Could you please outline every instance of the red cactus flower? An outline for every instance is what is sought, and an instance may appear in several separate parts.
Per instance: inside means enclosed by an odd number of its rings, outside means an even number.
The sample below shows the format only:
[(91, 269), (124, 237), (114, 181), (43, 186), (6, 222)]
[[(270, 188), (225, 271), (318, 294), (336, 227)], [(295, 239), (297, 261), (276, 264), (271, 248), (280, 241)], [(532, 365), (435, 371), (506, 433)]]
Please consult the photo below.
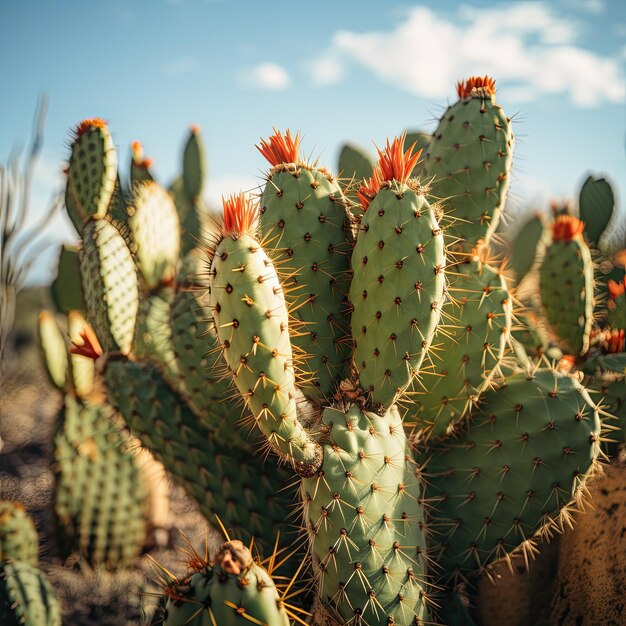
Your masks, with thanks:
[(585, 226), (584, 222), (573, 216), (569, 215), (558, 215), (555, 219), (552, 225), (552, 236), (554, 241), (570, 241), (580, 236), (583, 231)]
[(293, 139), (289, 129), (283, 134), (274, 128), (274, 133), (270, 136), (268, 140), (261, 139), (261, 144), (256, 146), (261, 153), (268, 161), (274, 167), (284, 163), (297, 163), (299, 146), (301, 139), (298, 132)]
[(472, 76), (465, 80), (457, 82), (457, 92), (459, 99), (463, 99), (474, 96), (481, 97), (491, 96), (495, 94), (495, 80), (487, 75), (483, 77)]
[(224, 236), (232, 235), (236, 235), (253, 231), (258, 213), (258, 207), (249, 197), (242, 193), (232, 195), (226, 198), (222, 198), (224, 213), (221, 231)]

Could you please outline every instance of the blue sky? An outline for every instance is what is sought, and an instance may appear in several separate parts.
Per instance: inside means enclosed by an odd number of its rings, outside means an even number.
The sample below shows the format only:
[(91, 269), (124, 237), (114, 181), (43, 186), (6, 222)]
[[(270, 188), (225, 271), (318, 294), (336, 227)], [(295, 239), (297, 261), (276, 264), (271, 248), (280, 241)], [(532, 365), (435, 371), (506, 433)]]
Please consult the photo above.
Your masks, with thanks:
[[(454, 82), (471, 74), (491, 74), (497, 79), (498, 99), (515, 121), (516, 149), (510, 213), (544, 206), (550, 197), (574, 196), (587, 171), (608, 175), (626, 198), (626, 3), (621, 0), (567, 0), (522, 2), (319, 0), (314, 3), (258, 0), (77, 0), (0, 2), (0, 72), (4, 84), (0, 122), (0, 159), (5, 162), (13, 146), (27, 143), (38, 94), (48, 93), (49, 103), (44, 150), (37, 174), (32, 212), (43, 212), (50, 194), (62, 184), (61, 172), (70, 127), (85, 117), (102, 116), (109, 122), (125, 169), (131, 140), (141, 140), (161, 182), (168, 183), (178, 171), (182, 140), (192, 122), (201, 125), (209, 154), (208, 201), (215, 207), (221, 194), (257, 186), (265, 163), (253, 146), (274, 127), (303, 131), (305, 150), (334, 170), (340, 145), (347, 140), (371, 148), (405, 128), (432, 130), (445, 104), (454, 99)], [(72, 229), (59, 217), (46, 234), (53, 240), (72, 240)], [(46, 281), (51, 271), (50, 255), (43, 256), (34, 273), (34, 282)]]

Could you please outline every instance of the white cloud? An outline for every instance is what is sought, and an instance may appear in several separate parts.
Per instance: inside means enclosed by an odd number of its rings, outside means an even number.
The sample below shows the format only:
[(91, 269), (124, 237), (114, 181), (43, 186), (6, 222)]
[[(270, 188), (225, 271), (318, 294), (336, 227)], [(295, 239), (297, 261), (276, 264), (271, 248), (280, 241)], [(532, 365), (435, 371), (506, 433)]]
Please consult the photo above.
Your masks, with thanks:
[(197, 65), (196, 59), (190, 56), (185, 56), (171, 61), (166, 64), (163, 69), (165, 73), (170, 76), (179, 76), (193, 71)]
[(343, 77), (342, 64), (350, 62), (363, 66), (383, 81), (425, 98), (442, 98), (450, 95), (450, 88), (458, 79), (471, 74), (490, 74), (496, 78), (499, 86), (506, 84), (508, 99), (512, 93), (522, 100), (536, 99), (546, 94), (566, 94), (577, 106), (592, 107), (604, 102), (619, 103), (624, 99), (624, 81), (618, 57), (604, 57), (576, 45), (580, 33), (577, 23), (558, 15), (545, 2), (522, 2), (488, 9), (460, 7), (454, 21), (425, 7), (415, 7), (409, 10), (404, 20), (394, 30), (359, 33), (341, 30), (334, 34), (330, 48), (309, 65), (319, 71), (312, 75), (317, 85), (337, 83)]
[(605, 0), (565, 0), (565, 5), (568, 7), (579, 11), (597, 15), (604, 13), (606, 9), (606, 5)]
[(262, 63), (247, 71), (242, 74), (240, 82), (242, 86), (248, 88), (255, 87), (268, 90), (282, 90), (288, 87), (290, 83), (290, 77), (286, 70), (278, 64), (266, 62), (268, 63)]

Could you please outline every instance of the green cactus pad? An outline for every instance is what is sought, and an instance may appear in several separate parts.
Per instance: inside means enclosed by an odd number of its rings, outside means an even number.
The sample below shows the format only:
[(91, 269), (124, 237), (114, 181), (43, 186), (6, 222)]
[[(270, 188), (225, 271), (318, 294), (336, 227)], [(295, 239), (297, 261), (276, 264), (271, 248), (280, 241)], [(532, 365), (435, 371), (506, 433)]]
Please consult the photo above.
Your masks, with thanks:
[(481, 238), (487, 240), (495, 231), (499, 222), (509, 185), (514, 140), (510, 120), (495, 99), (495, 81), (473, 77), (457, 85), (459, 100), (447, 108), (440, 121), (426, 152), (423, 169), (424, 175), (432, 178), (431, 193), (434, 198), (441, 200), (446, 216), (454, 220), (447, 232), (452, 236), (461, 238), (464, 249), (471, 250)]
[(39, 538), (33, 522), (21, 503), (10, 501), (0, 501), (0, 562), (11, 560), (23, 562), (37, 567), (39, 550)]
[(59, 419), (59, 426), (54, 441), (54, 450), (56, 485), (54, 507), (60, 538), (60, 544), (64, 557), (76, 551), (92, 566), (103, 566), (110, 569), (132, 565), (140, 553), (147, 536), (147, 495), (140, 474), (134, 451), (130, 447), (128, 436), (121, 432), (121, 421), (110, 406), (84, 402), (67, 395)]
[(71, 246), (64, 245), (61, 249), (58, 264), (58, 273), (51, 286), (50, 290), (53, 301), (58, 312), (68, 314), (70, 310), (76, 310), (84, 312), (85, 310), (81, 280), (79, 250)]
[(573, 378), (546, 369), (536, 371), (534, 377), (519, 373), (509, 378), (503, 388), (486, 392), (480, 410), (458, 432), (424, 452), (427, 490), (426, 499), (431, 508), (429, 524), (433, 532), (432, 554), (437, 561), (439, 575), (445, 579), (468, 576), (481, 570), (491, 562), (505, 556), (539, 533), (552, 531), (563, 522), (558, 518), (564, 507), (581, 496), (580, 485), (598, 457), (601, 425), (598, 413), (588, 394)]
[(154, 181), (134, 185), (131, 204), (128, 208), (128, 224), (132, 233), (139, 272), (149, 290), (153, 290), (162, 284), (167, 284), (173, 282), (180, 251), (180, 224), (175, 205), (170, 195)]
[(153, 160), (144, 158), (144, 152), (142, 144), (138, 141), (132, 142), (132, 155), (130, 165), (130, 183), (131, 189), (138, 183), (153, 181), (154, 179), (150, 170)]
[(253, 560), (250, 551), (239, 541), (229, 541), (221, 546), (214, 563), (200, 562), (196, 567), (197, 571), (184, 579), (173, 581), (166, 590), (168, 600), (164, 610), (163, 626), (246, 626), (252, 624), (260, 626), (290, 626), (289, 617), (271, 577), (265, 569)]
[(117, 155), (109, 129), (103, 120), (96, 118), (82, 121), (76, 128), (71, 148), (66, 195), (66, 206), (71, 219), (80, 234), (82, 226), (90, 216), (102, 218), (106, 215), (115, 189), (117, 178)]
[(183, 487), (196, 502), (207, 519), (213, 523), (216, 513), (227, 528), (247, 540), (254, 534), (256, 544), (262, 547), (270, 546), (279, 529), (285, 530), (292, 510), (293, 490), (286, 486), (292, 473), (272, 462), (264, 462), (263, 457), (255, 452), (256, 438), (249, 436), (245, 448), (235, 448), (232, 443), (232, 434), (222, 435), (222, 431), (236, 428), (233, 424), (217, 418), (211, 419), (214, 429), (207, 429), (176, 394), (170, 390), (160, 374), (152, 367), (120, 359), (108, 362), (105, 374), (109, 400), (122, 415), (133, 432), (164, 466), (174, 481)]
[(137, 274), (131, 253), (123, 237), (115, 227), (106, 220), (96, 220), (87, 222), (83, 235), (83, 244), (80, 254), (82, 283), (86, 301), (88, 317), (105, 351), (120, 351), (126, 355), (131, 349), (138, 306), (138, 295)]
[(424, 375), (420, 382), (422, 386), (415, 385), (417, 391), (413, 399), (417, 410), (413, 415), (411, 409), (407, 417), (409, 422), (416, 421), (419, 426), (430, 430), (431, 435), (436, 436), (444, 434), (449, 424), (466, 416), (473, 407), (477, 406), (482, 393), (488, 386), (506, 352), (512, 321), (512, 300), (509, 295), (505, 279), (500, 270), (475, 259), (455, 266), (449, 290), (457, 306), (450, 306), (447, 311), (451, 320), (433, 341), (433, 376)]
[(517, 283), (519, 284), (533, 267), (537, 256), (538, 247), (544, 232), (544, 225), (541, 216), (535, 215), (525, 222), (516, 234), (511, 246), (511, 264), (514, 271)]
[(43, 359), (47, 374), (52, 384), (62, 391), (64, 391), (68, 380), (69, 366), (66, 342), (64, 337), (53, 315), (48, 311), (41, 311), (39, 315), (38, 326), (39, 341), (43, 354)]
[(183, 169), (182, 176), (185, 193), (189, 200), (193, 200), (197, 198), (201, 195), (203, 189), (206, 176), (206, 155), (204, 145), (199, 127), (192, 126), (184, 149), (183, 158)]
[(540, 294), (547, 321), (557, 337), (561, 346), (572, 354), (577, 355), (587, 353), (593, 322), (594, 300), (594, 265), (590, 251), (582, 236), (583, 223), (571, 216), (559, 216), (552, 225), (553, 241), (546, 247), (540, 268)]
[[(432, 135), (419, 131), (407, 131), (405, 136), (404, 145), (404, 151), (408, 150), (411, 146), (415, 145), (414, 150), (416, 152), (422, 150), (422, 157), (415, 166), (410, 177), (419, 178), (422, 173), (424, 161), (424, 156), (432, 139)], [(424, 180), (423, 182), (428, 182)]]
[(61, 626), (61, 616), (59, 604), (49, 583), (41, 571), (28, 563), (17, 561), (8, 561), (0, 563), (0, 623), (4, 626)]
[(314, 567), (319, 583), (319, 594), (322, 603), (331, 616), (343, 624), (362, 623), (370, 626), (422, 624), (427, 618), (424, 593), (426, 584), (426, 540), (422, 532), (423, 518), (421, 506), (422, 487), (397, 408), (393, 407), (383, 416), (363, 411), (356, 405), (345, 411), (331, 407), (324, 411), (321, 428), (328, 443), (324, 443), (324, 462), (318, 474), (302, 481), (301, 492), (305, 507), (305, 518), (312, 545)]
[(178, 213), (181, 229), (181, 254), (186, 255), (193, 249), (203, 242), (210, 230), (209, 217), (206, 209), (200, 197), (192, 200), (187, 197), (184, 187), (182, 177), (178, 177), (174, 182), (169, 189), (175, 204)]
[(605, 231), (610, 221), (613, 214), (615, 203), (613, 191), (610, 184), (606, 179), (589, 176), (585, 181), (581, 189), (579, 196), (579, 214), (580, 218), (585, 224), (585, 235), (590, 243), (597, 245), (602, 235)]
[(445, 265), (444, 240), (433, 209), (419, 189), (393, 180), (380, 189), (365, 212), (352, 258), (353, 274), (349, 297), (353, 310), (351, 321), (352, 333), (355, 342), (354, 361), (362, 388), (370, 393), (373, 401), (388, 408), (409, 384), (419, 369), (429, 348), (441, 314), (445, 285), (444, 271)]
[(238, 210), (251, 220), (255, 209), (243, 195), (225, 203), (225, 222), (222, 239), (215, 249), (212, 263), (211, 302), (217, 334), (223, 347), (223, 353), (232, 373), (234, 382), (255, 417), (257, 424), (276, 452), (294, 462), (300, 472), (315, 471), (319, 465), (321, 449), (300, 424), (296, 414), (297, 395), (288, 314), (282, 287), (272, 263), (258, 241), (250, 234), (252, 230), (250, 222), (239, 232), (231, 232), (229, 221)]
[(308, 165), (300, 161), (298, 155), (299, 138), (275, 133), (267, 142), (263, 141), (259, 149), (272, 165), (260, 203), (260, 229), (263, 246), (286, 278), (285, 283), (294, 318), (300, 322), (292, 336), (292, 345), (308, 357), (303, 367), (311, 373), (310, 380), (299, 381), (300, 388), (307, 397), (318, 402), (332, 397), (338, 382), (344, 376), (350, 348), (345, 298), (348, 290), (351, 244), (346, 238), (348, 218), (345, 199), (337, 180), (326, 170)]

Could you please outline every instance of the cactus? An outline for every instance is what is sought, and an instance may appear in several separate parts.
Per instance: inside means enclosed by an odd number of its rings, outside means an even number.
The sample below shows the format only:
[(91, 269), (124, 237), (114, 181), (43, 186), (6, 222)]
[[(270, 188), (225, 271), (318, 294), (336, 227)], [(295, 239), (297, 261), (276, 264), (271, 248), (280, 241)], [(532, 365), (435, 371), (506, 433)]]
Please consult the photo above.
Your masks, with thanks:
[(258, 148), (272, 166), (261, 200), (260, 230), (264, 245), (274, 262), (283, 266), (282, 271), (291, 276), (287, 282), (288, 292), (293, 301), (292, 314), (302, 324), (292, 336), (294, 347), (308, 356), (305, 366), (311, 373), (311, 382), (301, 381), (301, 389), (306, 396), (319, 402), (331, 397), (339, 380), (344, 373), (349, 352), (346, 307), (343, 297), (347, 294), (350, 245), (346, 238), (348, 216), (344, 197), (338, 182), (328, 171), (301, 161), (299, 155), (299, 137), (292, 138), (289, 132), (284, 136), (277, 132), (267, 141), (263, 140)]
[(461, 238), (460, 245), (469, 252), (480, 240), (488, 241), (499, 223), (510, 180), (510, 173), (514, 141), (510, 120), (496, 101), (495, 94), (495, 81), (486, 76), (470, 78), (457, 84), (458, 101), (446, 109), (442, 117), (425, 154), (423, 170), (425, 176), (432, 177), (432, 196), (442, 201), (445, 213), (455, 220), (448, 230), (448, 234)]
[(33, 566), (38, 565), (39, 539), (33, 521), (20, 503), (9, 501), (0, 501), (0, 563), (10, 560), (23, 562)]
[(0, 623), (7, 626), (61, 626), (60, 609), (52, 588), (42, 572), (35, 567), (27, 563), (19, 561), (6, 561), (0, 563)]
[(593, 319), (594, 295), (594, 267), (590, 251), (582, 236), (584, 224), (573, 216), (558, 216), (552, 226), (552, 243), (547, 246), (540, 267), (540, 284), (541, 298), (548, 322), (566, 349), (575, 355), (583, 354), (588, 351)]
[(541, 214), (533, 215), (533, 216), (524, 223), (517, 233), (512, 243), (511, 250), (511, 262), (515, 275), (518, 285), (534, 266), (535, 261), (539, 244), (544, 231), (544, 226)]
[(603, 178), (596, 178), (589, 176), (585, 181), (580, 191), (579, 198), (579, 217), (585, 224), (585, 234), (591, 244), (597, 245), (602, 235), (605, 231), (610, 221), (613, 214), (615, 201), (613, 191), (609, 182)]
[(180, 580), (170, 580), (165, 590), (167, 602), (163, 612), (163, 626), (211, 626), (215, 624), (222, 626), (244, 626), (251, 623), (261, 626), (290, 626), (289, 614), (271, 577), (261, 565), (253, 560), (250, 550), (237, 540), (230, 540), (221, 545), (217, 553), (211, 561), (194, 554), (191, 574)]
[[(314, 610), (316, 623), (408, 626), (434, 620), (470, 621), (452, 584), (481, 574), (494, 560), (533, 555), (534, 540), (568, 526), (571, 506), (582, 501), (585, 478), (596, 467), (602, 435), (601, 411), (575, 377), (538, 364), (517, 339), (525, 331), (513, 326), (513, 294), (488, 246), (500, 218), (510, 177), (513, 142), (510, 121), (495, 100), (494, 80), (474, 77), (458, 85), (459, 100), (447, 110), (429, 141), (423, 164), (405, 136), (387, 142), (367, 179), (347, 199), (331, 173), (298, 157), (299, 135), (276, 132), (258, 147), (272, 165), (258, 206), (243, 195), (225, 200), (223, 224), (209, 248), (208, 268), (188, 235), (186, 220), (195, 215), (204, 176), (200, 139), (192, 131), (183, 156), (183, 174), (171, 186), (183, 232), (180, 250), (168, 257), (166, 276), (150, 269), (140, 296), (133, 278), (119, 294), (120, 267), (135, 278), (142, 257), (123, 195), (113, 193), (106, 215), (84, 219), (83, 282), (88, 299), (108, 305), (87, 311), (105, 345), (102, 356), (88, 340), (83, 352), (99, 358), (110, 402), (212, 522), (216, 513), (239, 535), (266, 550), (285, 527), (296, 489), (287, 466), (297, 473), (303, 530), (307, 533), (317, 597)], [(560, 370), (587, 361), (588, 370), (621, 366), (621, 354), (608, 354), (591, 331), (594, 286), (589, 251), (573, 218), (561, 216), (544, 255), (541, 293), (546, 308), (557, 309), (556, 289), (564, 277), (575, 296), (551, 326), (578, 359), (564, 358)], [(277, 593), (268, 581), (272, 601), (258, 603), (255, 586), (231, 579), (220, 563), (203, 559), (182, 581), (169, 580), (166, 624), (280, 623), (288, 619), (276, 603)], [(441, 612), (431, 600), (437, 585), (445, 595)], [(623, 337), (615, 327), (608, 340), (623, 350)], [(126, 211), (128, 230), (111, 211)], [(547, 259), (562, 259), (557, 277)], [(540, 228), (532, 224), (531, 241), (540, 240)], [(136, 189), (156, 188), (152, 182), (134, 185)], [(526, 258), (518, 278), (532, 265)], [(358, 197), (360, 211), (350, 205)]]
[(566, 507), (574, 496), (581, 497), (580, 485), (592, 468), (599, 454), (601, 426), (597, 407), (574, 379), (544, 368), (531, 374), (522, 373), (511, 376), (503, 387), (486, 393), (480, 413), (473, 416), (472, 422), (441, 443), (434, 444), (427, 454), (430, 458), (423, 471), (428, 475), (426, 499), (433, 506), (429, 522), (437, 530), (438, 546), (432, 549), (443, 578), (463, 577), (477, 569), (482, 570), (491, 561), (505, 557), (515, 549), (522, 549), (527, 559), (532, 553), (531, 538), (538, 533), (550, 534), (557, 526), (570, 523)]
[(419, 153), (412, 154), (411, 150), (403, 151), (404, 138), (400, 137), (379, 152), (380, 162), (373, 176), (360, 193), (365, 212), (352, 257), (353, 279), (350, 286), (349, 298), (353, 308), (351, 326), (355, 346), (353, 358), (362, 389), (371, 394), (373, 402), (389, 407), (412, 381), (426, 356), (440, 318), (445, 286), (444, 274), (445, 262), (444, 243), (435, 208), (431, 206), (418, 183), (409, 177), (419, 157)]

